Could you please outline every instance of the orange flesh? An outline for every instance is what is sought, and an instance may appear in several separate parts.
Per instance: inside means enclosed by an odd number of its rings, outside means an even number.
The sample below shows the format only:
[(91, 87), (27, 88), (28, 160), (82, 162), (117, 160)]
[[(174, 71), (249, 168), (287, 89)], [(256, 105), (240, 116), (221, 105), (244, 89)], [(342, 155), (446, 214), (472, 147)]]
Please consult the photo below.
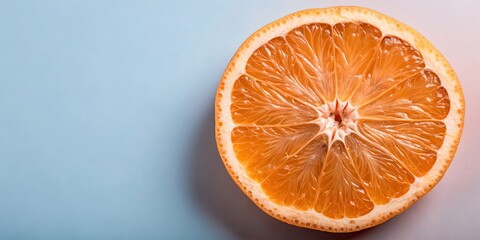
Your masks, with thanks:
[[(331, 218), (357, 217), (367, 214), (377, 205), (381, 205), (405, 194), (415, 179), (427, 173), (436, 161), (436, 153), (443, 143), (446, 127), (442, 121), (448, 114), (450, 107), (449, 98), (437, 75), (426, 67), (421, 54), (406, 42), (394, 36), (383, 36), (380, 30), (366, 23), (349, 22), (332, 25), (318, 23), (301, 26), (291, 31), (285, 36), (274, 38), (255, 51), (247, 62), (245, 74), (239, 77), (233, 86), (231, 110), (233, 122), (237, 125), (232, 131), (232, 140), (236, 156), (249, 175), (276, 204), (305, 210), (311, 209)], [(327, 126), (324, 119), (331, 119), (331, 125)]]

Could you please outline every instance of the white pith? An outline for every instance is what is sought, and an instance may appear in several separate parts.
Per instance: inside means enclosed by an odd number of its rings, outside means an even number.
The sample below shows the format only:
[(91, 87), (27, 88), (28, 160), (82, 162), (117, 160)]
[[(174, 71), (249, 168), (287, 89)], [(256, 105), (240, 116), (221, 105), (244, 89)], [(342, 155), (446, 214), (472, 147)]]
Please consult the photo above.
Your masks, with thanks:
[[(425, 40), (417, 33), (410, 29), (405, 29), (405, 25), (400, 25), (394, 20), (367, 9), (353, 10), (343, 9), (318, 9), (317, 12), (301, 15), (291, 15), (289, 19), (283, 23), (271, 26), (266, 32), (257, 35), (248, 42), (248, 46), (240, 50), (236, 55), (235, 66), (231, 65), (223, 80), (224, 84), (222, 94), (217, 96), (217, 102), (222, 113), (217, 116), (217, 121), (222, 122), (223, 126), (217, 130), (217, 140), (223, 144), (222, 148), (225, 162), (231, 168), (231, 172), (235, 173), (238, 181), (244, 188), (244, 192), (251, 192), (250, 197), (266, 211), (270, 211), (288, 219), (296, 219), (301, 223), (307, 223), (318, 226), (315, 228), (333, 231), (343, 229), (350, 231), (353, 225), (360, 226), (372, 226), (372, 219), (379, 221), (383, 219), (388, 219), (390, 215), (400, 212), (412, 202), (416, 200), (432, 187), (441, 177), (455, 150), (461, 133), (463, 113), (463, 98), (458, 81), (454, 73), (450, 72), (451, 68), (443, 57)], [(393, 199), (385, 205), (376, 205), (372, 211), (365, 215), (355, 218), (353, 223), (351, 218), (334, 219), (329, 218), (313, 210), (302, 211), (286, 206), (278, 205), (269, 200), (268, 196), (262, 191), (260, 184), (253, 181), (248, 177), (243, 167), (236, 159), (231, 138), (232, 129), (236, 127), (232, 119), (230, 109), (231, 101), (230, 96), (235, 80), (245, 72), (246, 62), (253, 52), (272, 38), (284, 35), (300, 25), (312, 23), (325, 23), (333, 25), (337, 23), (348, 21), (358, 21), (372, 24), (381, 30), (384, 35), (394, 35), (408, 42), (422, 54), (426, 66), (437, 74), (448, 93), (451, 102), (449, 114), (443, 121), (447, 128), (444, 143), (438, 151), (438, 158), (431, 170), (424, 176), (416, 179), (406, 194), (399, 198)], [(343, 141), (345, 136), (355, 129), (358, 115), (354, 108), (346, 103), (339, 103), (342, 107), (346, 106), (350, 113), (346, 119), (345, 128), (339, 127), (330, 115), (334, 101), (318, 108), (320, 115), (317, 122), (323, 130), (329, 133), (329, 139)]]

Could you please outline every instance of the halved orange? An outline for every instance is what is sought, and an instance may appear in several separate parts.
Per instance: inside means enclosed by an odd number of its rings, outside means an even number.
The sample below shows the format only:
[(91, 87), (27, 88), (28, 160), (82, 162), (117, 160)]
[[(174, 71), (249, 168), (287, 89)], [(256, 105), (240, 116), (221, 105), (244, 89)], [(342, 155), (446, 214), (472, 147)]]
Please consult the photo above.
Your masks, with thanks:
[(228, 172), (243, 191), (265, 212), (282, 221), (299, 226), (333, 232), (345, 232), (361, 230), (381, 223), (403, 211), (428, 192), (441, 179), (452, 160), (462, 133), (465, 105), (461, 86), (454, 71), (442, 54), (426, 39), (407, 25), (372, 10), (358, 7), (333, 7), (333, 8), (305, 10), (282, 18), (258, 30), (243, 43), (230, 62), (220, 82), (216, 97), (216, 136), (218, 148)]

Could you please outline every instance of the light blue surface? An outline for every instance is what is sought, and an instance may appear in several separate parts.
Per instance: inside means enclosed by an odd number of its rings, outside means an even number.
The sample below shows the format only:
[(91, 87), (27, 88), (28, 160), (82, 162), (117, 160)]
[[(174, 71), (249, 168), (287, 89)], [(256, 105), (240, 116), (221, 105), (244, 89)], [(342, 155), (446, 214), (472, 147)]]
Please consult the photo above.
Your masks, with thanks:
[[(418, 216), (403, 215), (376, 229), (353, 234), (334, 235), (293, 227), (274, 220), (259, 210), (238, 190), (225, 171), (216, 150), (213, 132), (213, 102), (217, 83), (230, 58), (246, 37), (265, 24), (289, 13), (306, 8), (345, 4), (331, 1), (273, 1), (1, 1), (0, 9), (0, 239), (288, 239), (316, 239), (371, 238), (375, 236), (401, 236), (415, 228), (408, 224)], [(371, 1), (357, 4), (373, 7), (396, 17), (402, 17), (431, 35), (454, 60), (463, 56), (450, 49), (442, 37), (450, 33), (439, 30), (427, 32), (434, 26), (441, 28), (446, 24), (421, 21), (421, 11), (411, 12), (414, 1), (392, 6)], [(424, 220), (430, 221), (436, 229), (442, 229), (438, 210), (423, 200), (408, 212), (423, 212)], [(464, 186), (464, 182), (451, 180), (437, 193), (438, 205), (453, 201), (441, 192)], [(437, 232), (428, 231), (418, 236), (425, 240)], [(464, 228), (475, 234), (471, 224), (459, 226), (458, 233)], [(474, 217), (470, 210), (466, 209), (463, 216)], [(466, 75), (470, 69), (461, 68)]]

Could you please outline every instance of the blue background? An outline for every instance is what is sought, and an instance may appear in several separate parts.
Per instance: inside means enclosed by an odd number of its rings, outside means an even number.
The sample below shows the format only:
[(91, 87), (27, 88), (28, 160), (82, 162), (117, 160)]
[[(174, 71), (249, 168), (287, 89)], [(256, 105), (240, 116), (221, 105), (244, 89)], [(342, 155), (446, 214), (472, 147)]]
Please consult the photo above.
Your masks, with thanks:
[[(474, 123), (479, 121), (478, 106), (479, 101), (478, 66), (480, 53), (477, 41), (480, 37), (475, 1), (466, 1), (460, 6), (447, 1), (404, 1), (396, 3), (382, 3), (375, 1), (59, 1), (0, 1), (0, 239), (348, 239), (452, 239), (459, 236), (470, 239), (480, 238), (478, 221), (480, 192), (478, 173), (479, 132)], [(216, 150), (214, 135), (213, 103), (217, 84), (230, 58), (246, 37), (265, 24), (290, 13), (303, 9), (352, 3), (373, 8), (406, 22), (424, 34), (446, 55), (460, 76), (469, 106), (464, 136), (456, 158), (445, 178), (431, 193), (402, 215), (376, 228), (352, 234), (330, 234), (290, 226), (268, 217), (243, 195), (226, 173)]]

